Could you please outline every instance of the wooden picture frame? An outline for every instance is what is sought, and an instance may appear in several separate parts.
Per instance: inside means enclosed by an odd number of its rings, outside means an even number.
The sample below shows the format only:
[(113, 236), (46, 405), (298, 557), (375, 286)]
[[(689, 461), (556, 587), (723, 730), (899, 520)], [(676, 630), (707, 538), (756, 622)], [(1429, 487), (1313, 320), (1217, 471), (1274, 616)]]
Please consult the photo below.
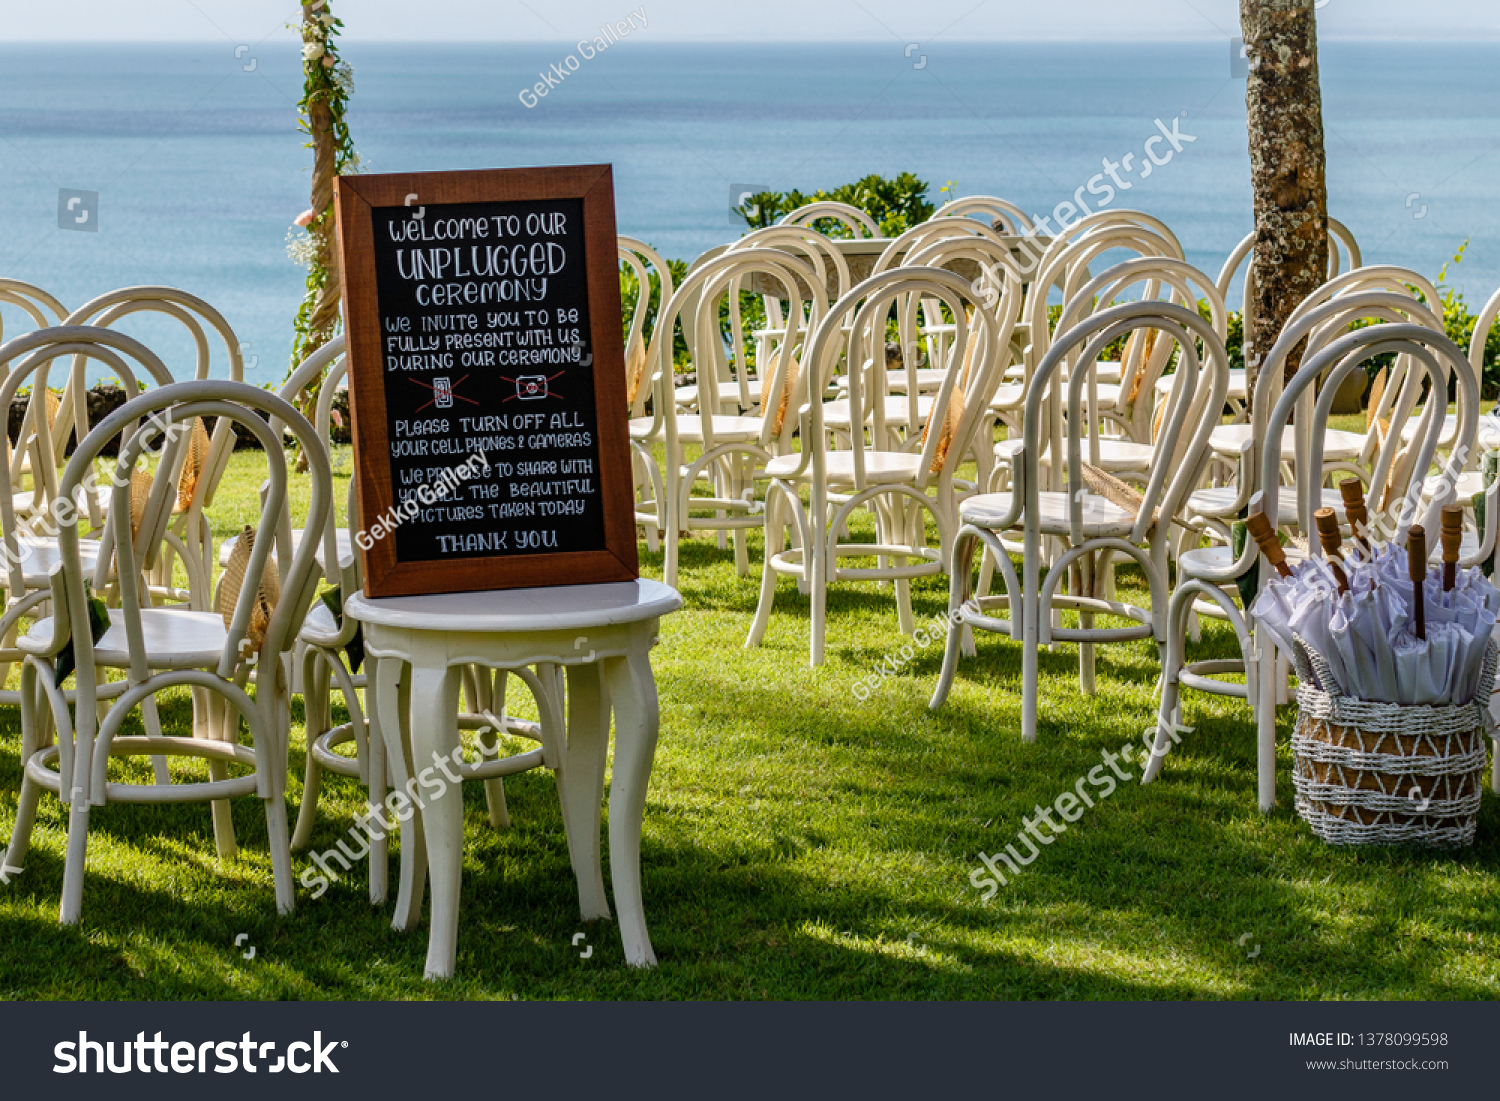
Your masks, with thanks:
[[(362, 524), (355, 527), (366, 596), (373, 597), (634, 580), (638, 571), (612, 177), (608, 164), (466, 171), (340, 176), (333, 187), (343, 288), (355, 473)], [(559, 209), (577, 209), (565, 199), (581, 204), (587, 316), (587, 348), (569, 370), (592, 372), (595, 495), (602, 525), (601, 545), (501, 553), (403, 557), (399, 543), (429, 536), (431, 527), (401, 535), (401, 524), (380, 536), (379, 518), (391, 517), (401, 495), (393, 481), (393, 417), (406, 393), (396, 386), (404, 377), (438, 395), (439, 388), (387, 366), (388, 325), (401, 323), (381, 309), (382, 268), (388, 299), (399, 298), (388, 273), (395, 246), (375, 239), (377, 219), (395, 240), (397, 217), (424, 233), (441, 231), (444, 207), (458, 207), (470, 213), (469, 222), (493, 220), (497, 234), (514, 220), (505, 206), (557, 202)], [(477, 370), (475, 387), (515, 383), (515, 397), (525, 397), (519, 380), (487, 366)], [(473, 549), (473, 539), (447, 537), (434, 534), (440, 545)], [(452, 407), (457, 384), (430, 376), (446, 390)], [(575, 396), (588, 390), (575, 376), (569, 383)], [(428, 299), (454, 292), (429, 289)], [(527, 460), (546, 453), (526, 448)], [(494, 457), (511, 463), (520, 453)], [(547, 438), (583, 438), (556, 433)], [(421, 271), (413, 255), (410, 271)]]

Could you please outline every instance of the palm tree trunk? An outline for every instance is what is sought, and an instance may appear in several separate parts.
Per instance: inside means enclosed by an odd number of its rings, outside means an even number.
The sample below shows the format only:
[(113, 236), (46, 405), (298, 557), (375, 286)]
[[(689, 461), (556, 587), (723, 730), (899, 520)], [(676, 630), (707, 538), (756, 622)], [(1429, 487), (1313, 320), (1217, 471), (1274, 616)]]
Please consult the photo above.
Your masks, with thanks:
[[(1328, 256), (1325, 161), (1314, 0), (1240, 0), (1242, 28), (1249, 66), (1247, 86), (1248, 131), (1256, 231), (1255, 260), (1256, 288), (1251, 304), (1255, 317), (1246, 321), (1245, 356), (1250, 394), (1254, 392), (1259, 365), (1273, 346), (1292, 310), (1326, 280)], [(1290, 378), (1300, 364), (1301, 348), (1287, 360), (1285, 377)]]

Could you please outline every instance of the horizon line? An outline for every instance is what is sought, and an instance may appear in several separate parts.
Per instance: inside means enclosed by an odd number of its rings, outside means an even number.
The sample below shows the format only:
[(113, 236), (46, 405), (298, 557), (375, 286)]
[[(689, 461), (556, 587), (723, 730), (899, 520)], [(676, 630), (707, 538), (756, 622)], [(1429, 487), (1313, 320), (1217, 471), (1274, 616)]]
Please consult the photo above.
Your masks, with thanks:
[[(1147, 36), (1137, 37), (1116, 35), (1105, 38), (1063, 38), (1024, 35), (1006, 38), (970, 38), (946, 40), (943, 45), (984, 45), (1034, 43), (1069, 45), (1111, 45), (1127, 42), (1134, 44), (1157, 42), (1162, 44), (1221, 43), (1225, 38), (1217, 35)], [(1429, 36), (1395, 32), (1385, 35), (1331, 35), (1319, 38), (1319, 42), (1335, 42), (1467, 44), (1500, 38), (1500, 28), (1453, 31)], [(648, 40), (646, 45), (761, 45), (778, 46), (875, 45), (888, 44), (890, 40), (879, 38), (817, 38), (792, 40), (718, 37), (682, 38)], [(468, 38), (460, 40), (341, 36), (341, 42), (349, 44), (390, 44), (416, 46), (459, 46), (481, 44), (571, 44), (576, 39), (556, 37)], [(98, 45), (219, 45), (224, 40), (213, 38), (74, 38), (67, 39), (12, 38), (0, 43), (0, 48), (11, 45), (93, 46)], [(289, 36), (284, 41), (289, 48), (296, 42)]]

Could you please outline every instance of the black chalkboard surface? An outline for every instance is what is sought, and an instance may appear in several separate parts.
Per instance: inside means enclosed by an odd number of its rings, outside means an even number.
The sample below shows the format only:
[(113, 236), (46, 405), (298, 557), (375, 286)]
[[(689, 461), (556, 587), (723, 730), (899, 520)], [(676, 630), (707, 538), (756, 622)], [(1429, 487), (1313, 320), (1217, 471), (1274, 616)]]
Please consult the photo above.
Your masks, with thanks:
[(636, 571), (612, 190), (608, 166), (341, 177), (336, 190), (350, 362), (351, 401), (361, 509), (355, 540), (365, 560), (365, 591), (371, 596), (629, 579)]

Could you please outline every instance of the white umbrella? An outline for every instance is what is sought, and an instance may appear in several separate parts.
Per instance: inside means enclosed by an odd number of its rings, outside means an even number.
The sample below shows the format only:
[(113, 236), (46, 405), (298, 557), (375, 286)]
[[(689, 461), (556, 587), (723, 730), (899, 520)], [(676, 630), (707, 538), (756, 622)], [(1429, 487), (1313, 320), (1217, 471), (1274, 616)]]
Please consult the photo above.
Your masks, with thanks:
[[(1420, 588), (1412, 581), (1412, 570), (1425, 562), (1425, 535), (1418, 528), (1413, 534), (1416, 548), (1410, 552), (1389, 544), (1368, 557), (1337, 564), (1348, 585), (1341, 593), (1328, 563), (1312, 559), (1293, 568), (1290, 576), (1275, 578), (1260, 592), (1251, 612), (1283, 649), (1291, 649), (1293, 635), (1326, 662), (1335, 683), (1323, 686), (1368, 701), (1407, 704), (1463, 704), (1473, 698), (1500, 608), (1500, 592), (1478, 569), (1454, 570), (1452, 588), (1445, 588), (1443, 566), (1426, 568)], [(1450, 565), (1456, 559), (1456, 545), (1443, 549)]]

